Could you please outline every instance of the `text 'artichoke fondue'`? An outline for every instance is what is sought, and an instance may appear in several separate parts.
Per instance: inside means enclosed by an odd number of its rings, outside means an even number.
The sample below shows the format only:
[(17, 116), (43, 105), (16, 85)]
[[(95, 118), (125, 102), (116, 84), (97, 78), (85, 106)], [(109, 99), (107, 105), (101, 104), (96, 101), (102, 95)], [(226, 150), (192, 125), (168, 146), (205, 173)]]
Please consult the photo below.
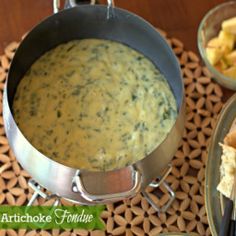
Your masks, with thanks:
[(33, 146), (52, 159), (67, 166), (83, 169), (106, 171), (123, 167), (135, 162), (143, 158), (157, 147), (165, 138), (175, 121), (177, 113), (176, 103), (171, 90), (163, 75), (157, 69), (151, 61), (138, 52), (122, 44), (112, 41), (96, 39), (73, 40), (60, 45), (41, 56), (31, 67), (19, 84), (14, 100), (13, 108), (15, 120), (23, 133)]

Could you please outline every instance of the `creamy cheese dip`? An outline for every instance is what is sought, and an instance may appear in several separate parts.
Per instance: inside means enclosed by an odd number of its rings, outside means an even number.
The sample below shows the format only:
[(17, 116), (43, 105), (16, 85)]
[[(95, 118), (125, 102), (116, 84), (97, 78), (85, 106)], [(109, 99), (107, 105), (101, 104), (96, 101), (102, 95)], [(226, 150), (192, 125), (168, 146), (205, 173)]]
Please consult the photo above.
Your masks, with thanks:
[(93, 39), (71, 41), (60, 45), (41, 56), (31, 67), (20, 82), (16, 92), (13, 105), (14, 117), (21, 131), (33, 146), (52, 159), (67, 166), (83, 169), (106, 171), (123, 167), (138, 161), (154, 150), (165, 138), (176, 120), (177, 110), (175, 99), (169, 86), (163, 75), (157, 69), (151, 61), (138, 52), (123, 44), (107, 40)]

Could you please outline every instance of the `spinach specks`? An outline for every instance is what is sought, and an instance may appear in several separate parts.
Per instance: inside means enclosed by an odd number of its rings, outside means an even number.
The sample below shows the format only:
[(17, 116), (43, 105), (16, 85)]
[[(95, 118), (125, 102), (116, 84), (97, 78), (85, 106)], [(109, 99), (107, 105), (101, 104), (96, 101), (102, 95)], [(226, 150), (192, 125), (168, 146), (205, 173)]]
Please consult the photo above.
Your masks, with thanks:
[(62, 115), (60, 110), (58, 110), (57, 113), (57, 117), (60, 118), (61, 116)]
[(146, 122), (137, 122), (139, 123), (135, 124), (134, 129), (135, 131), (139, 131), (137, 130), (142, 131), (148, 131), (149, 130), (145, 123)]
[(138, 61), (140, 61), (145, 58), (143, 56), (139, 56), (135, 59)]
[(75, 46), (75, 44), (71, 46), (66, 50), (68, 52), (72, 50)]
[(76, 87), (78, 88), (74, 89), (74, 91), (72, 93), (73, 96), (78, 96), (80, 93), (80, 88)]
[(138, 96), (134, 94), (132, 94), (132, 101), (136, 101), (137, 100)]

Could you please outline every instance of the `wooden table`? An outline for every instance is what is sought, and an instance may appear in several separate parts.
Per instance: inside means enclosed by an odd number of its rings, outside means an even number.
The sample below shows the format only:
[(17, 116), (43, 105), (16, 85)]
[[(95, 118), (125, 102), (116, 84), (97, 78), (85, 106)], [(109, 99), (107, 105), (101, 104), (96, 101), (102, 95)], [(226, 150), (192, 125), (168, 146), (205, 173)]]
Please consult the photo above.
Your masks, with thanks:
[[(184, 44), (187, 49), (192, 50), (198, 53), (197, 46), (197, 32), (198, 26), (202, 18), (211, 7), (226, 1), (222, 0), (115, 0), (116, 6), (127, 9), (141, 16), (155, 26), (164, 30), (168, 33), (169, 36), (173, 36), (180, 39)], [(0, 54), (2, 54), (5, 46), (13, 40), (19, 40), (24, 33), (28, 31), (42, 19), (52, 14), (52, 0), (39, 0), (35, 1), (25, 0), (1, 0), (0, 13)], [(227, 90), (223, 90), (227, 98), (233, 93)], [(100, 0), (100, 2), (107, 2), (104, 0)]]

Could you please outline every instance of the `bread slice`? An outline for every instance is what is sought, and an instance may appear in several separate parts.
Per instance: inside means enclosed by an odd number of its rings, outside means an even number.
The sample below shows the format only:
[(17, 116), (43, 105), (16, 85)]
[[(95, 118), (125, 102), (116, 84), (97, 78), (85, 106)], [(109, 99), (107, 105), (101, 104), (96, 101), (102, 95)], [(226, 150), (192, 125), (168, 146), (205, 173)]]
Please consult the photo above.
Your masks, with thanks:
[(236, 169), (236, 149), (233, 147), (227, 145), (221, 144), (220, 144), (222, 148), (223, 152), (221, 158), (222, 161), (220, 169), (221, 176), (221, 180), (218, 186), (217, 185), (217, 190), (219, 191), (225, 196), (229, 198), (231, 194), (231, 192), (233, 185), (234, 180), (234, 176)]

